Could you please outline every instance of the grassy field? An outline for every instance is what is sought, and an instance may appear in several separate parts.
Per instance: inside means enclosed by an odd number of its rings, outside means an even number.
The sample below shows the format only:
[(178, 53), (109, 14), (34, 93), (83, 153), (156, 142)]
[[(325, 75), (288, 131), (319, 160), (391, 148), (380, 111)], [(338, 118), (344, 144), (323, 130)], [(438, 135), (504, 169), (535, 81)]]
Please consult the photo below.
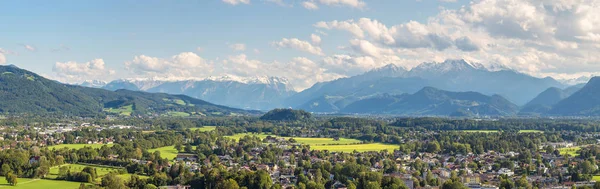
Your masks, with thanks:
[[(82, 171), (85, 167), (91, 167), (96, 168), (96, 171), (98, 175), (98, 177), (101, 177), (111, 172), (117, 172), (118, 174), (118, 169), (116, 168), (105, 166), (94, 165), (76, 164), (65, 164), (60, 167), (65, 166), (70, 167), (71, 172), (78, 172)], [(57, 177), (59, 172), (60, 166), (56, 166), (51, 168), (47, 177), (53, 179)]]
[(573, 157), (578, 156), (578, 153), (577, 152), (582, 148), (579, 146), (573, 146), (575, 147), (561, 148), (558, 149), (561, 155), (569, 154), (570, 155)]
[[(311, 146), (324, 145), (341, 145), (356, 144), (361, 143), (361, 141), (356, 139), (340, 138), (339, 142), (332, 139), (334, 138), (313, 138), (293, 137), (282, 137), (286, 139), (293, 138), (298, 142), (296, 143), (311, 145)], [(258, 137), (262, 139), (266, 138), (269, 134), (257, 134), (245, 133), (242, 133), (231, 136), (226, 136), (226, 137), (237, 140), (247, 135), (257, 136)]]
[[(461, 130), (459, 131), (470, 133), (496, 133), (500, 131), (498, 130)], [(517, 133), (543, 133), (543, 131), (537, 130), (521, 130)]]
[(111, 113), (117, 114), (121, 115), (130, 116), (133, 111), (133, 105), (127, 105), (129, 106), (125, 106), (117, 108), (105, 108), (104, 111)]
[(543, 131), (537, 130), (520, 130), (519, 133), (543, 133)]
[(109, 147), (114, 145), (112, 144), (62, 144), (58, 145), (50, 146), (47, 148), (52, 149), (59, 149), (63, 148), (78, 149), (88, 146), (94, 148), (99, 148), (105, 145), (109, 146)]
[(0, 179), (0, 187), (2, 188), (13, 189), (37, 189), (41, 188), (48, 189), (78, 189), (81, 183), (77, 182), (63, 181), (53, 180), (41, 179), (37, 179), (19, 178), (16, 186), (10, 186), (6, 181), (6, 179)]
[(594, 175), (592, 179), (594, 181), (600, 182), (600, 175)]
[(372, 143), (370, 144), (362, 144), (344, 145), (340, 145), (318, 146), (311, 146), (310, 148), (313, 150), (328, 150), (334, 152), (352, 152), (355, 150), (359, 152), (374, 151), (378, 151), (387, 150), (390, 152), (394, 152), (392, 151), (399, 148), (399, 146), (379, 143)]
[(152, 149), (149, 149), (148, 152), (153, 153), (156, 151), (159, 151), (161, 155), (162, 158), (166, 158), (170, 160), (174, 159), (177, 156), (178, 152), (174, 147), (175, 146), (166, 146), (164, 147)]
[(202, 127), (192, 128), (189, 130), (195, 131), (197, 130), (201, 132), (205, 132), (212, 131), (216, 129), (216, 126), (204, 126)]
[(496, 133), (500, 131), (496, 130), (461, 130), (459, 131), (470, 133)]

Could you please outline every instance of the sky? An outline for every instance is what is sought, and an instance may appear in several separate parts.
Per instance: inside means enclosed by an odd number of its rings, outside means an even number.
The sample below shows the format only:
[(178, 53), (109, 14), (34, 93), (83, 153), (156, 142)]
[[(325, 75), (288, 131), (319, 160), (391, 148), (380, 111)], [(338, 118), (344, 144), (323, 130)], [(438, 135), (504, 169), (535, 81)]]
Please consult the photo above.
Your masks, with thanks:
[(328, 0), (184, 0), (176, 1), (154, 0), (139, 1), (121, 0), (83, 1), (51, 0), (0, 1), (0, 64), (12, 64), (65, 83), (77, 83), (87, 80), (100, 80), (107, 81), (123, 78), (159, 78), (176, 80), (230, 75), (243, 77), (264, 76), (284, 77), (299, 91), (319, 82), (356, 75), (391, 63), (409, 69), (423, 62), (442, 62), (447, 59), (463, 59), (489, 66), (501, 66), (538, 77), (552, 76), (558, 79), (566, 79), (597, 75), (600, 71), (600, 10), (600, 0)]

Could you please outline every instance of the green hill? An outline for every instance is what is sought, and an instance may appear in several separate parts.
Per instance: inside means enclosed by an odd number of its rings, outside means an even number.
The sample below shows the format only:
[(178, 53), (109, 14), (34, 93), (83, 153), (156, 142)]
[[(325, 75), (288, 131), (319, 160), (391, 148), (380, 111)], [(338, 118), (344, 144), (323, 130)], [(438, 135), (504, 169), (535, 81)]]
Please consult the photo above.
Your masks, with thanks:
[(7, 114), (58, 114), (78, 116), (93, 116), (107, 114), (122, 115), (126, 116), (135, 115), (170, 115), (174, 112), (182, 112), (188, 115), (224, 116), (227, 115), (256, 113), (212, 104), (208, 102), (182, 95), (171, 95), (159, 93), (150, 93), (125, 90), (112, 91), (101, 89), (83, 87), (64, 84), (51, 80), (47, 79), (36, 74), (13, 66), (0, 66), (0, 109), (0, 113)]

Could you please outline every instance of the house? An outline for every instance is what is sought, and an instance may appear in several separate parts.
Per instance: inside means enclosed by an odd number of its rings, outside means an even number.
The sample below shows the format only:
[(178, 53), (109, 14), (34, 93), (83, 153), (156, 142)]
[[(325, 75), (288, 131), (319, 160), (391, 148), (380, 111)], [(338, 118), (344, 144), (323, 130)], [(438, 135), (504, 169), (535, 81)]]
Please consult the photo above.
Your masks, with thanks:
[(29, 161), (29, 164), (34, 164), (39, 163), (40, 157), (41, 156), (32, 156)]
[(198, 160), (198, 156), (194, 154), (185, 154), (179, 153), (181, 154), (177, 154), (176, 159), (178, 161), (196, 161)]

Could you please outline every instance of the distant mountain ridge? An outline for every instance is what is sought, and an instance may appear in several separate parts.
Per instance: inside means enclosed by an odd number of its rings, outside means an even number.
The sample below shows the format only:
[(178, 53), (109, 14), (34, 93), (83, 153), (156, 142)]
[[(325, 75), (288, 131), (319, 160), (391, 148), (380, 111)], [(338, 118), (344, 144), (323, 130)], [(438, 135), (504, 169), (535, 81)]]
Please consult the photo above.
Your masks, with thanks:
[(409, 70), (393, 65), (389, 65), (369, 71), (363, 74), (351, 77), (338, 79), (333, 81), (318, 83), (310, 88), (296, 94), (286, 100), (288, 106), (305, 109), (312, 112), (330, 111), (334, 112), (344, 109), (344, 105), (348, 105), (354, 101), (385, 94), (398, 95), (406, 93), (411, 94), (425, 87), (433, 87), (441, 90), (452, 91), (472, 91), (481, 93), (485, 95), (499, 95), (517, 104), (525, 104), (543, 91), (551, 87), (563, 88), (565, 85), (551, 78), (538, 78), (514, 71), (501, 66), (494, 66), (487, 68), (481, 64), (471, 63), (464, 60), (447, 60), (440, 63), (423, 63)]
[(391, 95), (386, 95), (360, 100), (349, 105), (340, 112), (346, 113), (379, 114), (389, 114), (419, 116), (427, 115), (448, 116), (506, 116), (515, 115), (520, 108), (504, 98), (498, 95), (488, 96), (475, 92), (453, 92), (441, 90), (431, 87), (426, 87), (413, 94)]
[(600, 77), (594, 77), (589, 80), (589, 82), (579, 90), (568, 97), (560, 101), (555, 105), (546, 113), (547, 115), (562, 116), (600, 116)]
[(101, 89), (64, 84), (44, 78), (32, 72), (12, 66), (0, 66), (0, 113), (7, 114), (35, 114), (40, 115), (51, 114), (81, 116), (85, 117), (89, 116), (106, 115), (148, 116), (165, 115), (172, 113), (202, 116), (221, 116), (241, 114), (250, 114), (251, 112), (214, 104), (182, 95), (172, 95), (161, 93), (152, 93), (123, 90), (112, 91)]
[(112, 90), (116, 90), (120, 89), (135, 90), (151, 92), (157, 92), (173, 94), (182, 94), (224, 105), (238, 108), (249, 109), (259, 109), (266, 110), (283, 106), (283, 100), (296, 93), (287, 79), (283, 78), (262, 76), (258, 77), (240, 77), (228, 75), (227, 76), (211, 77), (201, 79), (179, 80), (179, 81), (155, 79), (122, 79), (113, 81), (101, 88)]

